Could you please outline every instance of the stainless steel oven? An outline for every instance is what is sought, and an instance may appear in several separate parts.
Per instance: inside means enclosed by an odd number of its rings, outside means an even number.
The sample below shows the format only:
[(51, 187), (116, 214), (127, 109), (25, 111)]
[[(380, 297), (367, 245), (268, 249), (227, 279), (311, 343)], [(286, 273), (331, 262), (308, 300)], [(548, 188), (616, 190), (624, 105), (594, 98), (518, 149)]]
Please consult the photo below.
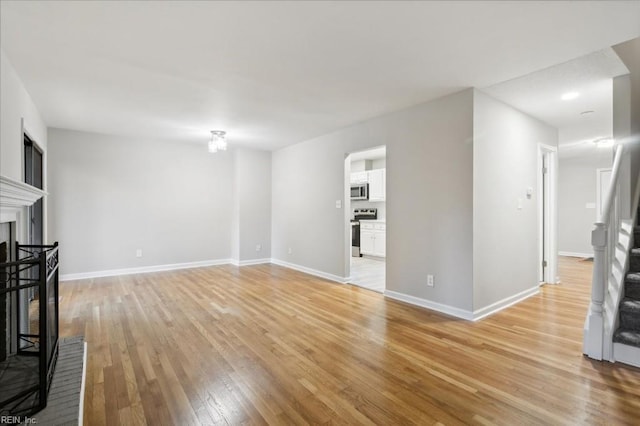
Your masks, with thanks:
[(361, 257), (360, 248), (361, 244), (360, 243), (361, 240), (360, 235), (360, 220), (373, 220), (377, 219), (377, 208), (357, 208), (353, 210), (353, 218), (351, 221), (351, 241), (352, 246), (351, 255), (354, 257)]

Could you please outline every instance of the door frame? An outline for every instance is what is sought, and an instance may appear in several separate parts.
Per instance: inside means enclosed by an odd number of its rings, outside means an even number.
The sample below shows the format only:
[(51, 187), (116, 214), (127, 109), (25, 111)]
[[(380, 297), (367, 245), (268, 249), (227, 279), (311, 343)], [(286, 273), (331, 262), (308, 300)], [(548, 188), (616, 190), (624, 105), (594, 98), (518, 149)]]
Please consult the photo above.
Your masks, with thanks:
[(610, 168), (597, 168), (596, 171), (596, 217), (595, 221), (598, 222), (601, 220), (602, 214), (602, 201), (603, 203), (602, 196), (605, 195), (601, 193), (602, 178), (604, 173), (607, 172), (611, 173), (613, 168), (609, 167)]
[[(46, 149), (42, 146), (40, 142), (35, 138), (27, 125), (26, 121), (23, 116), (21, 119), (21, 142), (20, 146), (21, 164), (21, 173), (23, 183), (26, 177), (25, 160), (24, 137), (28, 137), (31, 142), (42, 155), (42, 189), (45, 193), (42, 198), (42, 241), (45, 245), (48, 240), (48, 210), (47, 175), (48, 171), (47, 162), (48, 157)], [(30, 244), (31, 238), (31, 225), (25, 220), (21, 230), (16, 229), (16, 233), (17, 241), (24, 241), (24, 243)], [(30, 212), (26, 212), (26, 218), (30, 218)]]
[[(556, 284), (560, 282), (557, 271), (557, 261), (558, 257), (557, 248), (557, 177), (558, 166), (557, 147), (540, 143), (538, 147), (537, 179), (538, 197), (538, 279), (541, 284)], [(543, 177), (543, 169), (546, 165), (546, 186)], [(547, 261), (546, 269), (543, 266), (543, 261)]]
[(351, 224), (350, 226), (351, 212), (350, 185), (351, 161), (351, 153), (345, 153), (344, 162), (344, 177), (343, 181), (344, 185), (344, 197), (342, 205), (343, 207), (344, 239), (344, 254), (343, 258), (345, 259), (344, 268), (344, 276), (347, 283), (351, 281), (351, 264), (350, 260), (351, 256)]
[[(342, 204), (344, 210), (343, 214), (345, 227), (344, 230), (344, 275), (347, 283), (351, 283), (353, 278), (351, 274), (351, 259), (352, 255), (351, 246), (351, 227), (350, 223), (352, 215), (351, 200), (351, 184), (350, 180), (351, 176), (351, 169), (352, 155), (360, 153), (379, 149), (383, 147), (387, 149), (388, 145), (384, 145), (374, 146), (347, 152), (344, 152), (344, 198)], [(384, 181), (385, 193), (387, 188), (386, 173)], [(388, 149), (385, 155), (385, 161), (388, 159)], [(388, 168), (388, 163), (385, 162), (385, 170)], [(385, 289), (386, 287), (386, 269), (385, 271)], [(385, 254), (387, 246), (385, 239)]]

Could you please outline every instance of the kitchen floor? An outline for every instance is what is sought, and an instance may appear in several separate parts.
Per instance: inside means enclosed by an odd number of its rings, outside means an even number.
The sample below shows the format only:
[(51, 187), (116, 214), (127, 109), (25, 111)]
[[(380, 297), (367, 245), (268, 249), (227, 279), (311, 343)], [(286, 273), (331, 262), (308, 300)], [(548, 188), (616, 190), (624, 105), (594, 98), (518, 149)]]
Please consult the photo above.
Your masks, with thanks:
[(378, 259), (367, 257), (351, 257), (351, 278), (350, 283), (361, 287), (383, 293), (385, 290), (385, 268), (386, 264), (384, 259)]

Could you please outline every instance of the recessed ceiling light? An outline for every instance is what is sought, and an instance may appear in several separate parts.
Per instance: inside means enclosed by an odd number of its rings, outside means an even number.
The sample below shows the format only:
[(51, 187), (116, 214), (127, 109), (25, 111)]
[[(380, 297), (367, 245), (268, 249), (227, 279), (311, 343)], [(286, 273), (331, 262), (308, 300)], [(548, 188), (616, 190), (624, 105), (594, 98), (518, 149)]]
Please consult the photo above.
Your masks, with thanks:
[(610, 147), (614, 145), (614, 138), (604, 137), (603, 138), (599, 138), (594, 140), (593, 142), (595, 143), (598, 148), (603, 148)]
[(561, 96), (561, 99), (565, 101), (570, 100), (576, 99), (581, 94), (578, 92), (567, 92)]
[(586, 110), (588, 111), (584, 111), (579, 114), (583, 116), (588, 115), (594, 113), (594, 111), (592, 110)]

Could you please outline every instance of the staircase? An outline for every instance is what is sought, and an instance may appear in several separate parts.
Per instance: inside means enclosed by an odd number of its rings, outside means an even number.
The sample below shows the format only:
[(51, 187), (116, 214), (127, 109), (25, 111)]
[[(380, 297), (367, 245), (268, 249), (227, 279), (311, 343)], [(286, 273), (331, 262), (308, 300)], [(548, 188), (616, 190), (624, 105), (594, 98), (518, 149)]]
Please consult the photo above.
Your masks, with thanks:
[(592, 244), (594, 251), (594, 265), (592, 279), (591, 301), (584, 327), (583, 353), (593, 359), (624, 363), (640, 367), (640, 175), (636, 181), (635, 193), (630, 197), (628, 192), (621, 190), (621, 168), (626, 170), (625, 179), (629, 179), (629, 161), (622, 167), (625, 150), (624, 144), (618, 144), (615, 149), (614, 159), (609, 187), (605, 194), (602, 211), (592, 232)]
[(634, 242), (633, 246), (629, 251), (629, 268), (625, 276), (624, 287), (624, 296), (619, 304), (618, 315), (618, 322), (619, 326), (613, 336), (613, 356), (615, 360), (640, 367), (640, 225), (640, 214), (636, 214), (637, 225), (634, 228)]

